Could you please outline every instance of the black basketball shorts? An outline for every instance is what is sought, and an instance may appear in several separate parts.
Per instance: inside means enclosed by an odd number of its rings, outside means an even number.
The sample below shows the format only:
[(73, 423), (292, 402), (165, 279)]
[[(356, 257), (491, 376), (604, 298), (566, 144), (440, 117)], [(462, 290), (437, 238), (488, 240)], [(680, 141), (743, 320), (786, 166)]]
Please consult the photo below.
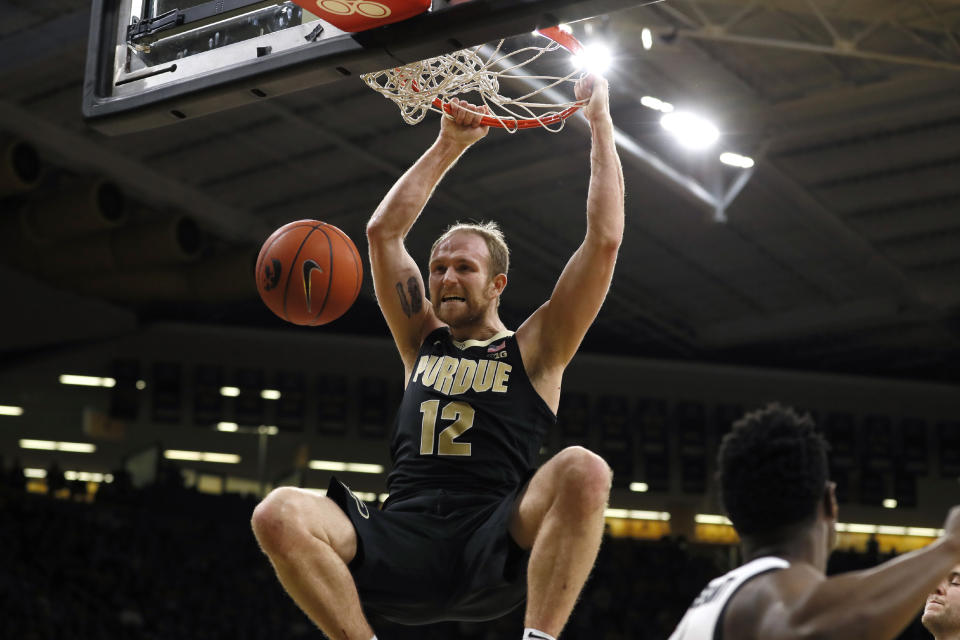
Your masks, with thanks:
[(526, 594), (526, 572), (529, 553), (518, 546), (508, 532), (509, 520), (520, 489), (504, 497), (430, 491), (400, 501), (388, 500), (382, 510), (371, 508), (352, 494), (347, 486), (333, 477), (326, 495), (339, 505), (355, 527), (358, 540), (357, 554), (349, 566), (365, 609), (396, 623), (415, 625), (444, 621), (484, 621), (501, 617), (525, 601)]

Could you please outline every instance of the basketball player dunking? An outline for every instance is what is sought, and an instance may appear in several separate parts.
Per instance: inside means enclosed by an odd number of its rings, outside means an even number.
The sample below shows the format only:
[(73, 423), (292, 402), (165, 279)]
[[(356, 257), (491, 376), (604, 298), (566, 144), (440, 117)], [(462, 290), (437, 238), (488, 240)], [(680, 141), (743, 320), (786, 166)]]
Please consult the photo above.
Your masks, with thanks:
[(925, 548), (901, 556), (872, 569), (825, 577), (827, 559), (836, 542), (837, 505), (834, 484), (827, 480), (827, 445), (808, 416), (800, 417), (791, 409), (773, 405), (744, 416), (723, 439), (717, 460), (721, 494), (729, 517), (741, 538), (746, 564), (710, 582), (693, 603), (669, 640), (751, 640), (848, 639), (892, 640), (912, 621), (925, 596), (940, 583), (960, 559), (960, 507), (952, 508), (946, 520), (944, 537)]
[(452, 99), (452, 118), (443, 118), (438, 139), (397, 182), (370, 219), (367, 231), (375, 293), (404, 365), (406, 386), (392, 445), (393, 470), (388, 479), (389, 497), (381, 511), (370, 510), (334, 479), (326, 498), (295, 488), (277, 488), (254, 510), (253, 530), (290, 596), (331, 639), (370, 640), (374, 635), (363, 609), (407, 625), (440, 621), (496, 619), (526, 601), (524, 638), (550, 640), (561, 633), (598, 553), (611, 479), (610, 469), (600, 457), (578, 446), (564, 449), (534, 472), (543, 436), (556, 419), (562, 375), (602, 305), (612, 277), (624, 225), (624, 184), (609, 111), (607, 80), (591, 77), (577, 83), (577, 98), (591, 98), (584, 110), (592, 131), (586, 237), (563, 270), (550, 298), (513, 332), (498, 317), (499, 298), (507, 284), (508, 250), (495, 224), (455, 224), (434, 243), (429, 262), (429, 300), (420, 271), (403, 243), (440, 179), (466, 149), (486, 135), (479, 108)]

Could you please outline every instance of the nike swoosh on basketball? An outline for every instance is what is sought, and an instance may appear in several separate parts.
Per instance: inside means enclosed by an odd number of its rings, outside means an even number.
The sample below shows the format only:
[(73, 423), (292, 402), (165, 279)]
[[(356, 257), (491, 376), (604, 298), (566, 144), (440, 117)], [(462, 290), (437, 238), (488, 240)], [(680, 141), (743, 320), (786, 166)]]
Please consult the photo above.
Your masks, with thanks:
[(303, 273), (304, 292), (307, 305), (307, 311), (311, 313), (311, 276), (313, 271), (318, 271), (322, 273), (323, 269), (312, 259), (304, 260), (302, 267)]

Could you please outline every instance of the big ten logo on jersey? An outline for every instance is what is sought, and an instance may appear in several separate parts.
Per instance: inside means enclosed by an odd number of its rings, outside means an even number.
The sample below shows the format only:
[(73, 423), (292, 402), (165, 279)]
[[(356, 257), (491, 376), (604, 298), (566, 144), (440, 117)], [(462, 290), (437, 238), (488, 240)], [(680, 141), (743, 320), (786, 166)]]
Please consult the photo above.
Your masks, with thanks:
[(506, 349), (506, 342), (504, 341), (496, 345), (488, 346), (487, 351), (488, 357), (492, 359), (503, 359), (507, 357), (508, 353)]
[(437, 391), (446, 395), (459, 395), (471, 390), (477, 393), (489, 392), (506, 394), (512, 365), (500, 360), (475, 360), (448, 356), (424, 355), (419, 360), (412, 379), (413, 384), (419, 382), (426, 387), (432, 387)]
[(724, 576), (724, 577), (716, 579), (707, 585), (694, 601), (690, 608), (698, 607), (714, 601), (726, 590), (735, 579), (733, 576)]

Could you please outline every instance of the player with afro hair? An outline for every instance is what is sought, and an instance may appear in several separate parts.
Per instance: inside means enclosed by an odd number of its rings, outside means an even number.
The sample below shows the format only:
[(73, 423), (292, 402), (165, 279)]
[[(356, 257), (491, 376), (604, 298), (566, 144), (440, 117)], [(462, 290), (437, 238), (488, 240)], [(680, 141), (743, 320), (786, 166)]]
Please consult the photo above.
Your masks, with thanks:
[(871, 569), (826, 577), (827, 560), (836, 542), (837, 503), (834, 484), (828, 480), (827, 443), (810, 418), (778, 404), (772, 404), (744, 416), (723, 439), (718, 456), (718, 475), (723, 504), (741, 539), (744, 564), (709, 583), (692, 604), (669, 640), (848, 640), (852, 638), (892, 640), (911, 622), (926, 594), (931, 593), (960, 560), (960, 507), (952, 508), (946, 520), (944, 536), (936, 542)]

